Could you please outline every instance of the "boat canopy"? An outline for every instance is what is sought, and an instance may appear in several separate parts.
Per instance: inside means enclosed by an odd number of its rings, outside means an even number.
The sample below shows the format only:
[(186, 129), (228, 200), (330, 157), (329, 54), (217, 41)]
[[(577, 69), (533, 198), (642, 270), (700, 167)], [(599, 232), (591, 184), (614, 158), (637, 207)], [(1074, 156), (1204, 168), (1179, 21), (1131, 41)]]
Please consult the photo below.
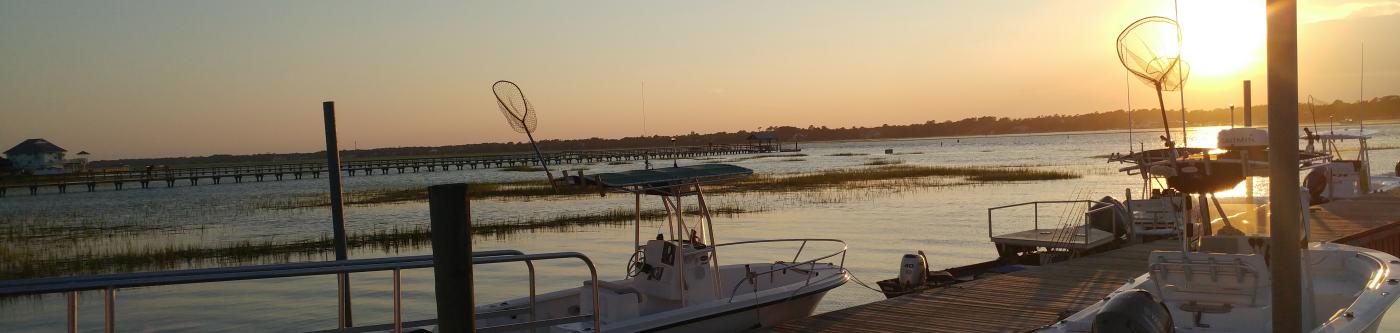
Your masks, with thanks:
[(596, 174), (591, 177), (603, 187), (628, 192), (649, 192), (660, 189), (724, 181), (746, 177), (754, 173), (751, 169), (729, 164), (703, 164), (699, 165), (627, 171), (621, 172)]

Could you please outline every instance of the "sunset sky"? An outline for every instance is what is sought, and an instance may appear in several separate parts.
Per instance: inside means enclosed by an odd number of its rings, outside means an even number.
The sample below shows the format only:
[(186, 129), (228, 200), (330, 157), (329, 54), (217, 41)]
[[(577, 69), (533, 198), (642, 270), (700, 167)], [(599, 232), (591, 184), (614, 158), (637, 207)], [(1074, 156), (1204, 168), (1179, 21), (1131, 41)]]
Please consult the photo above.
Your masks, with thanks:
[[(1130, 88), (1134, 108), (1150, 108), (1151, 88), (1136, 81), (1127, 84), (1113, 44), (1121, 28), (1146, 15), (1174, 16), (1172, 1), (711, 1), (702, 3), (635, 1), (54, 1), (0, 0), (0, 145), (2, 150), (26, 138), (44, 137), (72, 151), (89, 150), (97, 159), (275, 152), (305, 152), (323, 149), (320, 102), (337, 101), (342, 147), (376, 148), (525, 140), (504, 124), (489, 86), (499, 79), (516, 81), (539, 111), (539, 139), (636, 136), (643, 133), (641, 85), (645, 82), (647, 134), (750, 130), (769, 125), (873, 126), (981, 116), (1018, 117), (1125, 109)], [(1400, 92), (1400, 0), (1300, 0), (1301, 95), (1352, 101), (1360, 97), (1361, 44), (1365, 44), (1365, 93), (1368, 98)], [(1180, 0), (1179, 13), (1192, 74), (1185, 90), (1189, 109), (1241, 104), (1239, 80), (1255, 80), (1255, 101), (1264, 101), (1264, 0)]]

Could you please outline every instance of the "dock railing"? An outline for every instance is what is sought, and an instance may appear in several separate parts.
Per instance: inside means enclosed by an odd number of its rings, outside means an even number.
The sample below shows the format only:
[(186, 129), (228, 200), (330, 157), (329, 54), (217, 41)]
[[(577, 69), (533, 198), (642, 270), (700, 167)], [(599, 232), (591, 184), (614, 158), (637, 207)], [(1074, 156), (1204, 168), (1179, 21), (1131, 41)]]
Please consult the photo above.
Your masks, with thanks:
[[(67, 295), (67, 332), (77, 332), (78, 292), (101, 290), (103, 295), (104, 332), (116, 332), (116, 294), (119, 289), (203, 283), (207, 283), (385, 271), (392, 271), (392, 293), (393, 323), (353, 327), (344, 327), (316, 332), (360, 332), (383, 331), (402, 332), (404, 328), (420, 327), (438, 324), (436, 319), (404, 321), (402, 317), (401, 270), (429, 268), (434, 267), (434, 258), (430, 255), (413, 256), (231, 267), (150, 272), (0, 281), (0, 297), (63, 293)], [(498, 332), (556, 325), (565, 322), (593, 321), (595, 333), (600, 330), (600, 318), (596, 313), (544, 320), (536, 320), (534, 310), (536, 277), (533, 262), (538, 261), (573, 258), (581, 260), (589, 269), (591, 280), (596, 287), (598, 279), (595, 266), (589, 258), (578, 252), (566, 252), (527, 254), (513, 250), (478, 251), (472, 254), (473, 264), (485, 264), (523, 262), (527, 266), (530, 296), (529, 320), (521, 323), (476, 328), (476, 332)], [(338, 314), (343, 320), (348, 309), (340, 308)], [(593, 301), (597, 310), (597, 291)]]
[[(987, 208), (987, 234), (989, 238), (996, 238), (994, 230), (994, 211), (1026, 206), (1032, 206), (1032, 216), (1033, 231), (1040, 233), (1040, 215), (1041, 206), (1056, 206), (1086, 204), (1085, 212), (1079, 215), (1077, 223), (1072, 221), (1073, 217), (1062, 213), (1051, 242), (1063, 244), (1074, 244), (1073, 239), (1077, 232), (1074, 230), (1081, 230), (1084, 235), (1083, 245), (1088, 246), (1091, 242), (1091, 227), (1088, 222), (1091, 215), (1098, 212), (1112, 209), (1116, 206), (1108, 202), (1092, 200), (1051, 200), (1047, 201), (1035, 201)], [(1119, 214), (1110, 214), (1113, 218), (1111, 233), (1116, 236)], [(1096, 204), (1103, 204), (1103, 207), (1091, 208)]]

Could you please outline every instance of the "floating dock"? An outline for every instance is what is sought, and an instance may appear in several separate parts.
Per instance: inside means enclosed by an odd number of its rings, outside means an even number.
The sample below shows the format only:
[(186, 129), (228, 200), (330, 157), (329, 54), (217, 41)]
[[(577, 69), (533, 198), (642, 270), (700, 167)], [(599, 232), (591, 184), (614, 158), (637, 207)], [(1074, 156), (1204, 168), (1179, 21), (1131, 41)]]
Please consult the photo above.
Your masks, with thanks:
[[(772, 329), (773, 332), (1025, 332), (1053, 324), (1063, 316), (1082, 310), (1134, 278), (1146, 273), (1148, 255), (1150, 251), (1180, 249), (1180, 240), (1162, 240), (1123, 248), (1054, 264), (1032, 267), (1025, 270), (971, 281), (835, 311), (785, 323)], [(1375, 193), (1358, 198), (1315, 206), (1310, 211), (1310, 239), (1365, 247), (1400, 256), (1400, 189), (1383, 193)]]

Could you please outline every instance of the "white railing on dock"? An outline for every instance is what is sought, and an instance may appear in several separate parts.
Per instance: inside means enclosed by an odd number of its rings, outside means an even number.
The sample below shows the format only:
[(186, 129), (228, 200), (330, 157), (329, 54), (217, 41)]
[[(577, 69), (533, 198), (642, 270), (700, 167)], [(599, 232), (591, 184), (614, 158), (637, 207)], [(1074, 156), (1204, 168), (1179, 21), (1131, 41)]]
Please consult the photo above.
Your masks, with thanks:
[[(1045, 205), (1067, 205), (1086, 204), (1085, 212), (1079, 216), (1078, 224), (1063, 220), (1068, 216), (1062, 216), (1062, 220), (1056, 231), (1068, 233), (1062, 237), (1056, 235), (1053, 242), (1067, 244), (1074, 244), (1073, 240), (1076, 228), (1084, 233), (1084, 240), (1083, 245), (1090, 245), (1092, 236), (1089, 223), (1089, 217), (1095, 213), (1112, 209), (1116, 207), (1114, 203), (1094, 200), (1051, 200), (1047, 201), (1035, 201), (987, 208), (987, 234), (989, 238), (996, 238), (994, 231), (994, 211), (1018, 207), (1033, 206), (1032, 229), (1039, 233), (1040, 206)], [(1112, 215), (1113, 220), (1111, 234), (1116, 236), (1119, 216), (1115, 211)], [(1097, 204), (1104, 205), (1098, 208), (1091, 208)]]

